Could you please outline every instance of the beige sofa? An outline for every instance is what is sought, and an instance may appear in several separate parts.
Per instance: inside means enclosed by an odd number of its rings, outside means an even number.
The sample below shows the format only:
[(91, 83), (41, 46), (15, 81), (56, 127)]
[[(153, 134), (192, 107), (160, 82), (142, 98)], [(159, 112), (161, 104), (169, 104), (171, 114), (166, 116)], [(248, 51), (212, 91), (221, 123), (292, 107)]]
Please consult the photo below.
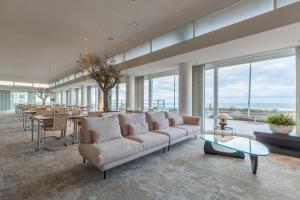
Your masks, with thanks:
[[(81, 139), (78, 149), (83, 158), (87, 160), (102, 171), (105, 179), (107, 170), (114, 167), (151, 153), (162, 149), (165, 153), (165, 148), (170, 146), (170, 145), (194, 136), (197, 135), (195, 126), (199, 127), (197, 130), (200, 131), (200, 129), (199, 118), (195, 117), (184, 118), (183, 123), (178, 124), (176, 121), (176, 117), (169, 113), (159, 112), (160, 113), (132, 114), (119, 114), (118, 116), (104, 117), (88, 117), (82, 119), (82, 126), (80, 131)], [(156, 121), (160, 116), (168, 121), (168, 128), (161, 129)], [(169, 125), (173, 125), (173, 127), (169, 127)], [(145, 114), (147, 118), (146, 121)]]
[(189, 116), (181, 116), (176, 112), (147, 112), (145, 113), (149, 126), (149, 130), (153, 131), (158, 133), (167, 135), (169, 138), (169, 143), (168, 150), (171, 145), (180, 142), (189, 138), (194, 137), (196, 138), (198, 134), (199, 134), (201, 129), (200, 126), (200, 119), (199, 117)]

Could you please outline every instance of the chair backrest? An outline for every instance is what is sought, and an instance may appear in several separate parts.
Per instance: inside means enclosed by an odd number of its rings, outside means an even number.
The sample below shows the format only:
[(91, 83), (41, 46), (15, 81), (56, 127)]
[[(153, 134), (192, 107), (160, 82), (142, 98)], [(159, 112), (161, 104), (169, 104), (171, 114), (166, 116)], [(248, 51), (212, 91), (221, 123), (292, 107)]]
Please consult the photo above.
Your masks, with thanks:
[(53, 129), (54, 131), (59, 130), (66, 130), (67, 126), (68, 116), (68, 114), (59, 114), (55, 113), (54, 115), (53, 122)]
[(45, 108), (37, 107), (35, 111), (36, 111), (36, 115), (43, 115), (46, 109)]
[(43, 114), (41, 115), (46, 116), (53, 116), (54, 113), (53, 110), (51, 110), (45, 109), (47, 110), (43, 110)]
[(73, 108), (69, 109), (70, 113), (70, 115), (74, 116), (79, 115), (80, 115), (81, 110), (79, 109), (81, 108), (75, 107), (71, 107)]
[(102, 117), (102, 112), (88, 112), (88, 117)]

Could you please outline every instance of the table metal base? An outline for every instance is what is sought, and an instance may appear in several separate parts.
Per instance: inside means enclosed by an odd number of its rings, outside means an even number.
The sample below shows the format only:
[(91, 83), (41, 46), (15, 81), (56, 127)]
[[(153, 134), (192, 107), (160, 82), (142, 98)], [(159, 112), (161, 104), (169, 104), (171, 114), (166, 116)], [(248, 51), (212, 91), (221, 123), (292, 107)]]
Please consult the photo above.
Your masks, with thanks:
[[(237, 151), (233, 152), (225, 152), (219, 151), (214, 149), (212, 145), (209, 141), (205, 141), (204, 147), (204, 151), (206, 154), (217, 155), (230, 157), (242, 159), (245, 159), (245, 154), (242, 152)], [(258, 165), (258, 156), (256, 155), (249, 154), (251, 162), (252, 172), (254, 174), (256, 174)]]
[(204, 148), (204, 152), (207, 154), (218, 155), (230, 157), (244, 159), (245, 157), (244, 153), (236, 151), (231, 153), (232, 152), (225, 152), (219, 151), (214, 149), (211, 143), (207, 141), (205, 141)]

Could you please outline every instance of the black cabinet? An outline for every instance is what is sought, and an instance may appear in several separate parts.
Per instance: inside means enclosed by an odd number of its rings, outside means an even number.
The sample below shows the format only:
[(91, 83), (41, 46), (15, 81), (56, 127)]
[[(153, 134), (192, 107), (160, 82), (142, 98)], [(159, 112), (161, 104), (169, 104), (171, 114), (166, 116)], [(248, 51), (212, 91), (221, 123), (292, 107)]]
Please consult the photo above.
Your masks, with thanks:
[(286, 155), (300, 158), (300, 138), (299, 136), (291, 135), (279, 134), (273, 133), (259, 132), (255, 131), (254, 134), (256, 136), (256, 140), (264, 144), (269, 148), (270, 152)]

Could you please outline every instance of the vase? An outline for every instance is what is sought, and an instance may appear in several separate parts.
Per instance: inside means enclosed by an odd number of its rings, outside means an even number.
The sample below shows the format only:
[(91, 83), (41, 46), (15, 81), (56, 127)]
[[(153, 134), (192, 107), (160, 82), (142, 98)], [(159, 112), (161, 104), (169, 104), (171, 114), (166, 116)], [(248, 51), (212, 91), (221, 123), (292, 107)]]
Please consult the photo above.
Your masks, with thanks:
[(291, 133), (293, 131), (294, 127), (293, 125), (281, 125), (269, 124), (270, 128), (274, 133), (287, 134)]

